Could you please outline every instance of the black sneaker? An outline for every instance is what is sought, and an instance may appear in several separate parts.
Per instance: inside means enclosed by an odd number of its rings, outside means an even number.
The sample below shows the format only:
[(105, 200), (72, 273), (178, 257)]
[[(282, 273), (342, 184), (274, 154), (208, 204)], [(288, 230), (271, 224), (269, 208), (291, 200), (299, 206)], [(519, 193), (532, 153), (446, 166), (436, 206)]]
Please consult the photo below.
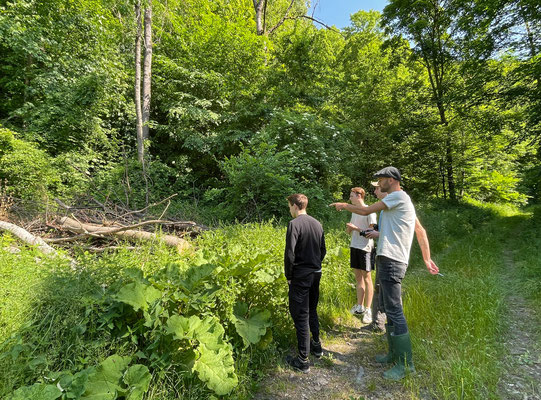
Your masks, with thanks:
[(310, 353), (316, 357), (316, 358), (320, 358), (322, 355), (322, 349), (321, 342), (315, 342), (312, 338), (310, 341)]
[(307, 373), (310, 371), (309, 362), (308, 360), (304, 361), (305, 360), (301, 360), (299, 356), (287, 356), (286, 358), (286, 362), (289, 366), (295, 370), (305, 373)]
[(361, 331), (377, 333), (380, 333), (385, 331), (385, 329), (381, 327), (375, 322), (374, 321), (369, 324), (365, 326), (361, 327)]

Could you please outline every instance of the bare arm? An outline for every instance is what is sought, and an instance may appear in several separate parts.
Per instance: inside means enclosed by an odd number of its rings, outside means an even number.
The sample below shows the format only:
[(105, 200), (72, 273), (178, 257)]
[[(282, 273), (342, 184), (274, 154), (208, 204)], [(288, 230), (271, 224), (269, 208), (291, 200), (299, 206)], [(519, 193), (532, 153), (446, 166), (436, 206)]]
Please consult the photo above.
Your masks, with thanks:
[(416, 237), (420, 247), (423, 258), (428, 270), (432, 274), (438, 274), (439, 270), (436, 264), (432, 260), (431, 258), (429, 242), (426, 233), (427, 232), (416, 217), (415, 224), (415, 231)]
[(333, 203), (329, 206), (334, 206), (337, 211), (345, 210), (361, 215), (367, 215), (383, 210), (387, 209), (387, 206), (382, 201), (378, 201), (378, 202), (371, 205), (367, 207), (363, 206), (356, 206), (351, 204), (345, 203)]

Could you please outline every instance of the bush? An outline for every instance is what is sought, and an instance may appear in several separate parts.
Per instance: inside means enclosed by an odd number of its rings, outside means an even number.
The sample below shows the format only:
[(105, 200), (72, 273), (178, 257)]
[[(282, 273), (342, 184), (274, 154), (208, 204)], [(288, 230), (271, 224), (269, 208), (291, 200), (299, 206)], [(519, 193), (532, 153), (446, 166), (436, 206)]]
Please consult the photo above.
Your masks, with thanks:
[(33, 199), (45, 197), (52, 192), (56, 192), (60, 188), (61, 184), (57, 171), (52, 164), (53, 160), (47, 153), (39, 149), (36, 144), (22, 140), (16, 138), (16, 133), (8, 129), (0, 128), (0, 181), (7, 182), (7, 190), (8, 194), (18, 197), (28, 199)]
[(136, 159), (130, 159), (125, 161), (114, 164), (106, 170), (99, 172), (96, 178), (97, 185), (101, 194), (109, 198), (113, 201), (123, 203), (129, 208), (141, 208), (145, 206), (147, 189), (149, 203), (156, 202), (182, 190), (182, 183), (177, 170), (166, 165), (158, 160), (154, 160), (147, 164), (146, 178), (145, 182), (142, 166)]
[(225, 199), (226, 203), (222, 202), (222, 207), (225, 217), (231, 220), (236, 218), (240, 220), (260, 220), (276, 216), (280, 217), (287, 216), (288, 211), (285, 198), (298, 190), (294, 177), (291, 162), (287, 152), (277, 152), (274, 146), (263, 143), (252, 149), (244, 149), (239, 155), (228, 158), (220, 164), (229, 184), (226, 188), (210, 190), (206, 195), (207, 200), (217, 201)]

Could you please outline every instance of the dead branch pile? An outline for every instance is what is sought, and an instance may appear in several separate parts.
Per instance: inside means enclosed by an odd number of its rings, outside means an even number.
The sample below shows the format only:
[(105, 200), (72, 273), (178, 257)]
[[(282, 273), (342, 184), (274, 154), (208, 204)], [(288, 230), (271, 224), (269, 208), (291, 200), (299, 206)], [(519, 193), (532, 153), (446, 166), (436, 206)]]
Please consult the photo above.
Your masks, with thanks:
[(140, 242), (159, 241), (169, 246), (176, 247), (179, 251), (190, 247), (187, 237), (196, 235), (209, 228), (191, 221), (177, 220), (163, 218), (174, 195), (138, 210), (131, 210), (122, 205), (115, 204), (109, 201), (100, 201), (92, 197), (79, 198), (72, 204), (67, 204), (56, 198), (54, 203), (30, 204), (34, 203), (11, 198), (10, 212), (0, 215), (0, 229), (8, 230), (25, 242), (31, 244), (39, 244), (40, 248), (55, 250), (49, 245), (69, 247), (75, 244), (89, 251), (100, 252), (128, 247), (121, 244), (127, 241), (136, 244)]

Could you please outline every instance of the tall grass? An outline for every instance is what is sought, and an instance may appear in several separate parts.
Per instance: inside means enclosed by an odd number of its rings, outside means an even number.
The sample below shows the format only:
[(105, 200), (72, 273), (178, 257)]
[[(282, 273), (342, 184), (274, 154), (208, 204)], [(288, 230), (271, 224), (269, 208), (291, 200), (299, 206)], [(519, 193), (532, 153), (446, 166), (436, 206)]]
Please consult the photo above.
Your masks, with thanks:
[[(442, 202), (419, 207), (419, 216), (428, 233), (433, 255), (444, 276), (431, 276), (426, 270), (416, 244), (412, 252), (410, 266), (404, 282), (404, 308), (413, 339), (414, 355), (419, 374), (404, 381), (404, 388), (415, 398), (428, 391), (437, 399), (498, 398), (497, 382), (503, 372), (501, 338), (505, 334), (507, 306), (505, 302), (506, 282), (502, 282), (503, 252), (507, 245), (515, 249), (516, 263), (521, 266), (520, 284), (533, 301), (538, 301), (540, 290), (538, 277), (541, 269), (537, 255), (540, 243), (539, 221), (510, 208), (472, 203), (453, 207)], [(53, 372), (66, 369), (73, 371), (96, 364), (111, 353), (134, 354), (135, 347), (116, 337), (99, 335), (97, 329), (100, 299), (108, 288), (124, 280), (130, 268), (142, 269), (147, 274), (153, 273), (172, 260), (188, 267), (195, 258), (224, 251), (239, 261), (261, 253), (269, 254), (268, 263), (274, 267), (282, 265), (285, 230), (283, 222), (224, 226), (204, 234), (194, 241), (196, 252), (181, 255), (157, 244), (144, 245), (136, 252), (124, 251), (99, 255), (80, 252), (77, 257), (84, 270), (75, 273), (67, 263), (58, 259), (43, 257), (33, 249), (24, 249), (16, 255), (4, 250), (12, 240), (6, 235), (0, 241), (0, 398), (18, 387), (43, 380)], [(324, 263), (319, 312), (323, 330), (327, 331), (350, 318), (348, 309), (355, 301), (355, 292), (349, 284), (355, 282), (349, 267), (349, 237), (343, 232), (347, 213), (340, 213), (335, 220), (325, 224), (328, 254)], [(259, 377), (295, 342), (292, 322), (287, 311), (287, 284), (284, 279), (277, 284), (283, 285), (283, 300), (274, 303), (283, 317), (273, 331), (274, 344), (264, 351), (254, 348), (237, 352), (235, 361), (240, 384), (230, 398), (249, 398)], [(185, 373), (173, 370), (154, 375), (147, 399), (187, 398), (196, 400), (209, 394), (197, 379), (187, 379)], [(521, 235), (509, 236), (519, 228)]]
[(421, 219), (428, 232), (433, 256), (444, 276), (430, 276), (425, 270), (417, 248), (411, 256), (412, 264), (405, 280), (406, 294), (404, 299), (406, 316), (413, 336), (414, 355), (421, 372), (420, 377), (412, 378), (408, 384), (414, 396), (420, 392), (421, 387), (426, 387), (437, 399), (457, 399), (498, 398), (498, 381), (503, 371), (500, 356), (505, 352), (502, 339), (507, 327), (505, 315), (510, 312), (505, 302), (505, 283), (502, 279), (502, 271), (505, 267), (503, 254), (509, 235), (520, 221), (519, 212), (511, 208), (491, 205), (470, 204), (451, 208), (443, 208), (436, 205), (421, 210)]

